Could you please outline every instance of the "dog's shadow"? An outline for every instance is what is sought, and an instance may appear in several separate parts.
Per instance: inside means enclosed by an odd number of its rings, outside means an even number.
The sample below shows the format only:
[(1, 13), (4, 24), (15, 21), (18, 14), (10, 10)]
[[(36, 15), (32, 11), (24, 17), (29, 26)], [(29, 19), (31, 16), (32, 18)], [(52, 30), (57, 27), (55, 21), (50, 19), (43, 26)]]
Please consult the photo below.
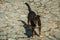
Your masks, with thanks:
[[(17, 20), (20, 21), (24, 24), (23, 26), (24, 28), (26, 33), (24, 33), (29, 39), (32, 35), (32, 31), (31, 30), (32, 28), (30, 24), (28, 28), (28, 26), (25, 21), (21, 20)], [(37, 31), (34, 31), (35, 35), (39, 35), (35, 32)]]

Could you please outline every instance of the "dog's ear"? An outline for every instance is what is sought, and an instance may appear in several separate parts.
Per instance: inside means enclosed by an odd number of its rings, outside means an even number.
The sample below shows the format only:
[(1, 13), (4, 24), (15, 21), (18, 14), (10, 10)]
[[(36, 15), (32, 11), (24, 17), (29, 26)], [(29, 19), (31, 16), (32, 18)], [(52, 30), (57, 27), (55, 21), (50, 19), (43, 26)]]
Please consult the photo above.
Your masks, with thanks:
[(38, 14), (37, 17), (40, 17)]

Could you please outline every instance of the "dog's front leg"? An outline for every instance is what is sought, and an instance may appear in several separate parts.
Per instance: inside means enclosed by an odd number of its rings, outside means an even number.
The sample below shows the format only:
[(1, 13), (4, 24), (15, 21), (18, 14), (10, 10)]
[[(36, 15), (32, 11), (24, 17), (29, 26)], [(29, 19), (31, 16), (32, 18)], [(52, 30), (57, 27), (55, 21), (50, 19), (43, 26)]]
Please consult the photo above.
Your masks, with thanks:
[(39, 19), (38, 24), (39, 34), (39, 38), (41, 34), (41, 21)]
[(39, 38), (41, 34), (41, 27), (39, 25)]

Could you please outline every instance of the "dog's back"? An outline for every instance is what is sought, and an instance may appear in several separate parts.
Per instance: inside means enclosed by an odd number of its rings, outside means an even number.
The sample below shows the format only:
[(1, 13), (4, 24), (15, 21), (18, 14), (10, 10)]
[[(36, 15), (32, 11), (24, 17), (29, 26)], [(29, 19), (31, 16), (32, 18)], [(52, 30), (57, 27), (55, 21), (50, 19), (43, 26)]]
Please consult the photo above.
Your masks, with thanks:
[(33, 11), (31, 9), (28, 3), (24, 3), (28, 6), (29, 13), (28, 14), (28, 19), (30, 20), (34, 20), (36, 15), (37, 14)]

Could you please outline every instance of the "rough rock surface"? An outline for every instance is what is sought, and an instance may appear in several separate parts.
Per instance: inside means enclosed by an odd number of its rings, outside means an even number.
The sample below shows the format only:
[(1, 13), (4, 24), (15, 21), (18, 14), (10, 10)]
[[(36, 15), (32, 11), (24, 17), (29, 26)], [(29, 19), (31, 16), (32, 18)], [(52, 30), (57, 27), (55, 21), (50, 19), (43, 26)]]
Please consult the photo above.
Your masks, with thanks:
[[(60, 2), (59, 2), (56, 0), (0, 0), (0, 40), (60, 40)], [(40, 16), (42, 27), (41, 25), (42, 29), (41, 27), (41, 34), (42, 32), (41, 36), (43, 37), (39, 38), (36, 34), (34, 39), (30, 38), (32, 37), (28, 38), (27, 36), (31, 35), (31, 30), (27, 28), (27, 16), (29, 12), (27, 7), (24, 3), (26, 2), (29, 3), (30, 6), (33, 11), (37, 13), (36, 14), (40, 15), (41, 17)], [(35, 31), (37, 32), (37, 35), (38, 33), (37, 29), (38, 31), (37, 27)]]

